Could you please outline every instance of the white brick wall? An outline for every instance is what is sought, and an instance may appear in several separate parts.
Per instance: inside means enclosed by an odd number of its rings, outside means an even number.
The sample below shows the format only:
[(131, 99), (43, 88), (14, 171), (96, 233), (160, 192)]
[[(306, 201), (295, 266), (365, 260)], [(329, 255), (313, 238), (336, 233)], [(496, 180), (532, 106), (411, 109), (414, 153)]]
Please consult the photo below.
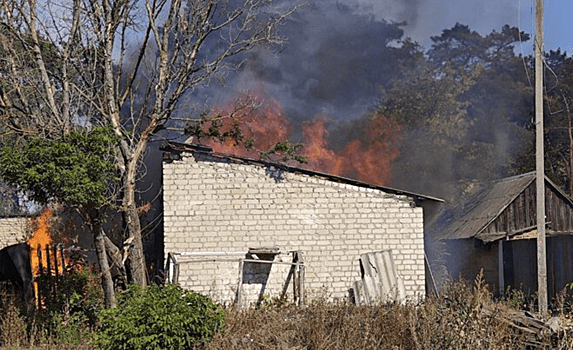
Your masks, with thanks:
[[(412, 207), (412, 198), (375, 189), (340, 183), (319, 177), (290, 172), (280, 172), (273, 168), (256, 164), (248, 164), (202, 153), (183, 153), (183, 159), (163, 163), (165, 252), (246, 251), (252, 247), (279, 247), (282, 251), (298, 250), (303, 252), (306, 266), (306, 296), (312, 298), (322, 296), (333, 298), (346, 297), (354, 281), (360, 278), (359, 255), (367, 252), (392, 249), (398, 272), (404, 280), (408, 297), (416, 297), (424, 293), (424, 279), (423, 213), (421, 207)], [(180, 279), (181, 285), (210, 295), (221, 301), (231, 301), (236, 291), (238, 276), (238, 265), (235, 261), (231, 263), (202, 262), (181, 264)], [(274, 264), (263, 294), (274, 296), (282, 289), (288, 266)], [(262, 286), (258, 284), (249, 294), (260, 292)]]
[(0, 249), (4, 248), (8, 246), (20, 243), (24, 243), (28, 237), (29, 226), (28, 222), (29, 222), (28, 218), (22, 217), (8, 217), (6, 218), (0, 218)]

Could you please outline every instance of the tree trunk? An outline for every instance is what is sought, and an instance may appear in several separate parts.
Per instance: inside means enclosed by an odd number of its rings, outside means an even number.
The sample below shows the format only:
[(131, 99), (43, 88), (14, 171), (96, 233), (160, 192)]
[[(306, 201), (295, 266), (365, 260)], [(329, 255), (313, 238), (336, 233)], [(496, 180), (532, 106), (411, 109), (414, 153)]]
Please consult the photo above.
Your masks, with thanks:
[(106, 252), (108, 256), (112, 263), (112, 266), (116, 266), (121, 276), (122, 282), (124, 286), (127, 286), (128, 281), (127, 278), (125, 267), (121, 250), (111, 241), (107, 235), (104, 236)]
[[(138, 161), (131, 161), (127, 163), (127, 170), (124, 174), (124, 190), (123, 207), (126, 227), (129, 238), (133, 238), (129, 252), (129, 266), (131, 274), (132, 283), (145, 287), (147, 284), (146, 263), (143, 248), (141, 226), (135, 198), (135, 192), (137, 168)], [(139, 158), (136, 154), (133, 158)]]
[(90, 228), (94, 238), (94, 246), (99, 267), (101, 272), (102, 288), (104, 292), (104, 301), (106, 308), (116, 308), (116, 300), (113, 280), (106, 250), (106, 236), (101, 224), (98, 210), (85, 210), (85, 208), (79, 208), (78, 211)]
[(105, 245), (105, 234), (97, 220), (92, 220), (92, 227), (94, 235), (94, 244), (98, 262), (100, 268), (102, 281), (102, 285), (104, 292), (104, 299), (106, 308), (116, 308), (116, 302), (114, 289), (114, 285), (108, 260)]
[(129, 251), (129, 261), (132, 283), (142, 286), (146, 286), (147, 284), (146, 264), (144, 255), (141, 231), (141, 227), (135, 203), (134, 203), (128, 207), (125, 214), (128, 233), (129, 237), (133, 237), (132, 247)]

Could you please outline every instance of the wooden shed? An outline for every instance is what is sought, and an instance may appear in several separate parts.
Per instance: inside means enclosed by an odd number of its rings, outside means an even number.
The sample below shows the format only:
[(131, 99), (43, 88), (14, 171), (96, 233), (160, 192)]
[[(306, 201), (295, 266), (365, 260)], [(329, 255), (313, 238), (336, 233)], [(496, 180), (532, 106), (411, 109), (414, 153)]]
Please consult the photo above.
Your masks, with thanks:
[[(533, 295), (537, 289), (536, 226), (536, 174), (532, 172), (499, 180), (492, 183), (482, 184), (478, 190), (466, 200), (449, 209), (444, 209), (427, 231), (427, 239), (443, 243), (444, 254), (442, 260), (451, 276), (455, 278), (460, 277), (472, 281), (482, 269), (485, 279), (494, 293), (501, 295), (509, 288), (520, 289), (527, 295)], [(549, 179), (545, 177), (548, 292), (551, 298), (573, 281), (573, 201)]]

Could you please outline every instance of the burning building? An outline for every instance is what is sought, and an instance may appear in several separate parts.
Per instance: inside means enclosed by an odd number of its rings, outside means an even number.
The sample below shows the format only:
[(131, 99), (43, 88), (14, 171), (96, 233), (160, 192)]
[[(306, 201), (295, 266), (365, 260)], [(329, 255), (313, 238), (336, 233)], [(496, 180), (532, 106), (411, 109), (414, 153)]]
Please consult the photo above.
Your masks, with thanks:
[(50, 209), (45, 209), (36, 219), (24, 216), (17, 216), (0, 218), (0, 282), (8, 284), (20, 291), (23, 299), (30, 303), (38, 293), (37, 284), (33, 280), (42, 273), (51, 273), (57, 275), (63, 273), (63, 265), (65, 260), (62, 246), (54, 244), (50, 232), (50, 221), (55, 213)]
[[(427, 231), (428, 240), (443, 242), (446, 254), (444, 261), (450, 275), (455, 278), (460, 277), (472, 281), (482, 269), (486, 282), (496, 294), (503, 295), (507, 288), (520, 289), (527, 295), (533, 295), (537, 289), (536, 212), (536, 176), (533, 172), (499, 180), (490, 184), (485, 184), (465, 201), (441, 213)], [(573, 201), (550, 180), (546, 176), (545, 181), (546, 213), (548, 292), (550, 296), (554, 296), (573, 280)]]
[[(361, 254), (374, 251), (391, 250), (395, 267), (404, 282), (405, 293), (411, 298), (425, 294), (424, 229), (424, 214), (422, 205), (440, 203), (439, 199), (386, 187), (378, 186), (300, 168), (216, 153), (207, 147), (187, 144), (171, 143), (165, 150), (163, 167), (164, 221), (164, 249), (169, 261), (177, 260), (179, 270), (173, 271), (168, 263), (168, 271), (183, 287), (207, 294), (219, 301), (230, 302), (240, 295), (247, 301), (258, 301), (266, 295), (273, 297), (284, 296), (291, 279), (303, 278), (307, 297), (343, 298), (352, 293), (353, 282), (361, 276), (359, 260)], [(291, 274), (292, 270), (304, 264), (303, 274)]]

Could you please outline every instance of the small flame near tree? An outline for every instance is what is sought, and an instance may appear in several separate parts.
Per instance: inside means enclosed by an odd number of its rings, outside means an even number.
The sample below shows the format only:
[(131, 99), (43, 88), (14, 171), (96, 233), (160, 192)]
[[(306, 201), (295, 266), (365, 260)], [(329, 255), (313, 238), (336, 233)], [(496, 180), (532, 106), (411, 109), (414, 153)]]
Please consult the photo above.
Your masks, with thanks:
[[(54, 218), (54, 209), (48, 208), (42, 212), (40, 216), (32, 221), (32, 225), (34, 228), (33, 235), (27, 240), (30, 247), (30, 259), (32, 270), (32, 274), (35, 280), (43, 274), (49, 274), (53, 276), (61, 275), (64, 271), (64, 267), (61, 262), (68, 263), (68, 259), (62, 256), (62, 252), (58, 250), (53, 250), (54, 244), (53, 235), (51, 232), (52, 222)], [(39, 287), (37, 281), (34, 281), (34, 292), (37, 301), (38, 299)], [(62, 243), (68, 243), (66, 238), (63, 234), (58, 240)], [(49, 265), (51, 270), (46, 270)], [(51, 250), (47, 255), (47, 249)], [(38, 253), (39, 248), (42, 251)], [(57, 265), (57, 272), (55, 268)]]
[[(264, 152), (268, 150), (278, 143), (286, 141), (291, 130), (290, 124), (283, 114), (279, 104), (275, 99), (265, 97), (264, 89), (257, 85), (254, 89), (244, 90), (238, 93), (229, 101), (219, 106), (212, 112), (202, 116), (201, 120), (188, 126), (186, 130), (200, 142), (211, 147), (217, 152), (231, 154), (251, 158), (257, 158)], [(236, 147), (240, 145), (244, 147)]]
[(43, 266), (47, 266), (47, 258), (46, 254), (42, 254), (42, 262), (39, 261), (38, 252), (38, 247), (44, 247), (52, 244), (52, 239), (50, 235), (50, 221), (53, 217), (54, 213), (52, 209), (46, 209), (41, 214), (33, 223), (35, 227), (33, 234), (28, 240), (28, 244), (31, 249), (31, 264), (34, 278), (40, 275), (40, 264)]

